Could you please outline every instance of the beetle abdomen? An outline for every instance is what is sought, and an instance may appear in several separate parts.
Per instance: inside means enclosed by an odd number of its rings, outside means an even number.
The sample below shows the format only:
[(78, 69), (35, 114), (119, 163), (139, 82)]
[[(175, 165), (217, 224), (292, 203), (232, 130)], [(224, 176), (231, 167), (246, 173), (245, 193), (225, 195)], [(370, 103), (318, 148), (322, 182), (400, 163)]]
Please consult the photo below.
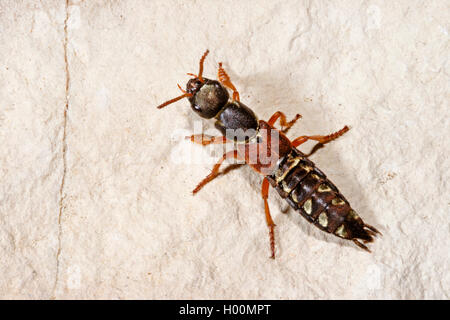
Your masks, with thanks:
[[(351, 240), (362, 239), (365, 243), (373, 241), (372, 236), (379, 232), (374, 228), (365, 224), (352, 208), (348, 202), (333, 183), (327, 179), (326, 175), (320, 170), (301, 152), (293, 148), (289, 154), (281, 160), (277, 168), (272, 174), (267, 177), (271, 184), (286, 201), (306, 219), (322, 230), (342, 238)], [(363, 244), (356, 243), (363, 248), (367, 249)]]

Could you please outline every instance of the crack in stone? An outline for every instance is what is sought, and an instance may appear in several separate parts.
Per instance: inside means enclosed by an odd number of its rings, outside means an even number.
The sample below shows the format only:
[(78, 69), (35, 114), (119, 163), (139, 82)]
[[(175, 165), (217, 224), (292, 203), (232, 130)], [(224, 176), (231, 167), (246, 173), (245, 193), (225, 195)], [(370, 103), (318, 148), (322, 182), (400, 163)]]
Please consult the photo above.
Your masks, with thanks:
[(64, 22), (64, 39), (63, 44), (64, 50), (65, 72), (66, 76), (65, 91), (65, 103), (63, 117), (64, 115), (63, 126), (62, 151), (63, 165), (63, 173), (59, 192), (60, 196), (59, 204), (58, 225), (58, 249), (56, 255), (56, 270), (55, 279), (53, 287), (53, 298), (55, 298), (55, 293), (59, 279), (60, 256), (61, 252), (61, 243), (62, 229), (61, 220), (63, 212), (64, 200), (64, 192), (65, 182), (67, 167), (67, 160), (66, 156), (67, 146), (66, 138), (67, 128), (67, 116), (69, 105), (69, 94), (70, 76), (68, 62), (68, 56), (67, 52), (68, 38), (67, 24), (69, 17), (69, 0), (66, 0), (65, 8), (66, 16)]

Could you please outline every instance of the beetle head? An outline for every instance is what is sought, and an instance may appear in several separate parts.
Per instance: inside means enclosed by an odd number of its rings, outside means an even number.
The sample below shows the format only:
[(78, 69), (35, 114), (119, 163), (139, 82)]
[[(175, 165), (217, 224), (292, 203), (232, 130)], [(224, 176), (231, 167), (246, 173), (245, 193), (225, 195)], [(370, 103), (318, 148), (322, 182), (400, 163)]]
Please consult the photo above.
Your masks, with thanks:
[(199, 71), (198, 75), (193, 74), (189, 73), (187, 74), (195, 77), (187, 82), (186, 88), (186, 91), (181, 88), (178, 84), (179, 89), (183, 92), (183, 94), (177, 97), (167, 101), (157, 107), (158, 109), (162, 108), (183, 98), (191, 98), (195, 96), (196, 94), (205, 83), (205, 79), (202, 77), (203, 69), (203, 63), (206, 57), (210, 50), (206, 50), (206, 51), (203, 55), (200, 60), (199, 67)]
[(208, 119), (215, 117), (219, 113), (229, 100), (229, 95), (227, 90), (217, 81), (204, 78), (202, 83), (197, 77), (188, 81), (187, 86), (187, 92), (192, 94), (192, 96), (188, 98), (191, 104), (191, 107), (200, 117)]
[(198, 77), (196, 77), (189, 80), (186, 85), (186, 92), (191, 93), (189, 94), (195, 95), (205, 83), (205, 79), (200, 80)]

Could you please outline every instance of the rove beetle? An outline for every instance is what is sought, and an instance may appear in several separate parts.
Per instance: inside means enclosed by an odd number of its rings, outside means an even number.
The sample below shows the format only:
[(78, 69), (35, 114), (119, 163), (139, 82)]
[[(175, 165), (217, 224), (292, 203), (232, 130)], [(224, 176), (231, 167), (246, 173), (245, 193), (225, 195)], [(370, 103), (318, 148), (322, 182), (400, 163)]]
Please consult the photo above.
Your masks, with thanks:
[[(193, 194), (197, 193), (203, 186), (218, 176), (221, 164), (228, 158), (243, 160), (257, 172), (264, 176), (261, 193), (264, 202), (266, 222), (269, 228), (271, 258), (275, 258), (274, 223), (270, 214), (268, 199), (269, 184), (276, 189), (281, 197), (307, 220), (323, 231), (330, 233), (341, 238), (353, 241), (357, 246), (369, 252), (371, 251), (362, 243), (373, 242), (373, 237), (380, 233), (377, 229), (363, 222), (334, 184), (308, 158), (316, 149), (339, 137), (349, 130), (347, 126), (336, 132), (329, 135), (302, 136), (290, 141), (285, 134), (302, 115), (297, 114), (294, 119), (288, 122), (284, 113), (276, 111), (268, 121), (258, 120), (254, 112), (240, 101), (239, 93), (220, 63), (218, 70), (218, 81), (203, 78), (203, 63), (209, 51), (208, 49), (200, 59), (198, 75), (187, 73), (194, 78), (188, 80), (185, 91), (178, 85), (183, 94), (158, 106), (159, 109), (187, 97), (192, 109), (201, 117), (207, 119), (215, 118), (215, 127), (221, 132), (222, 136), (193, 135), (188, 137), (191, 141), (202, 145), (234, 143), (234, 150), (223, 154), (210, 173), (193, 189)], [(296, 148), (310, 139), (318, 142), (309, 155), (303, 153)], [(274, 124), (280, 118), (281, 129), (275, 129)], [(228, 88), (233, 92), (232, 97), (228, 94)]]

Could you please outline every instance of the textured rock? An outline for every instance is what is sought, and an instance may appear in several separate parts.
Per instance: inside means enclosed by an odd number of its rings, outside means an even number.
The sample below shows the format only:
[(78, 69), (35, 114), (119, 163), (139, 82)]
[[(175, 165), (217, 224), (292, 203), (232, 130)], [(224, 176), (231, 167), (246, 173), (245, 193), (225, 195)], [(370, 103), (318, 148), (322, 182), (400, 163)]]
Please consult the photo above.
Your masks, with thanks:
[[(0, 207), (0, 298), (203, 298), (296, 299), (357, 298), (450, 299), (449, 154), (449, 6), (447, 1), (347, 2), (267, 1), (255, 3), (236, 1), (223, 3), (152, 1), (147, 3), (106, 1), (48, 1), (44, 3), (4, 1), (0, 4)], [(197, 155), (208, 155), (200, 146), (192, 146), (174, 139), (175, 130), (194, 131), (196, 117), (185, 100), (158, 111), (154, 106), (179, 94), (175, 84), (188, 80), (184, 72), (197, 72), (198, 60), (206, 48), (212, 50), (205, 63), (205, 76), (215, 78), (217, 63), (221, 60), (241, 94), (241, 99), (263, 119), (280, 109), (290, 118), (300, 112), (304, 117), (288, 132), (291, 138), (304, 134), (327, 134), (348, 125), (353, 129), (315, 154), (311, 159), (333, 180), (364, 220), (380, 229), (384, 236), (371, 245), (373, 254), (367, 254), (349, 243), (320, 232), (295, 213), (271, 190), (269, 202), (276, 225), (277, 260), (269, 260), (269, 243), (260, 194), (261, 177), (245, 166), (213, 181), (193, 197), (190, 190), (210, 171), (211, 163), (181, 165), (179, 150), (194, 151)], [(301, 148), (308, 151), (312, 143)]]

